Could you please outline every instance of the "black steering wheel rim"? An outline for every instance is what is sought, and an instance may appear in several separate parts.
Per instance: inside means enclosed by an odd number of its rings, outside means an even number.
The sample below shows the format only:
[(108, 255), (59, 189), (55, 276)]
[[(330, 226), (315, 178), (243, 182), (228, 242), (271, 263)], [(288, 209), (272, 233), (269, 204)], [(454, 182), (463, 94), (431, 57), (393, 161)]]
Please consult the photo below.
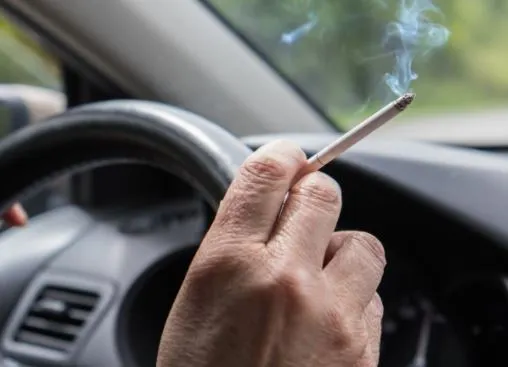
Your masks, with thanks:
[(14, 202), (59, 175), (71, 173), (95, 166), (132, 162), (150, 165), (178, 175), (197, 189), (214, 209), (218, 206), (238, 167), (252, 151), (228, 132), (202, 117), (180, 109), (159, 103), (142, 101), (122, 100), (96, 103), (75, 108), (14, 133), (0, 142), (0, 211), (4, 211)]

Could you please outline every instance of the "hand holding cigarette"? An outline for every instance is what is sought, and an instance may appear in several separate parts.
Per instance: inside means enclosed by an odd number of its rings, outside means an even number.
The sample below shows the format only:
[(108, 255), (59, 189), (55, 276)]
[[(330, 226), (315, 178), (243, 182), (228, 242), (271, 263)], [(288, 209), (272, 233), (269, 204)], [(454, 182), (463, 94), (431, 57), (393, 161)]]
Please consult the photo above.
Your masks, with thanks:
[(319, 366), (373, 366), (378, 364), (381, 332), (382, 302), (376, 291), (383, 275), (385, 260), (383, 247), (377, 239), (362, 232), (334, 232), (342, 205), (339, 187), (333, 179), (317, 171), (362, 139), (403, 111), (414, 99), (414, 94), (406, 94), (383, 108), (308, 160), (300, 148), (289, 142), (272, 142), (253, 153), (243, 165), (221, 204), (214, 221), (191, 265), (181, 290), (166, 323), (158, 354), (158, 367), (192, 365), (198, 367), (207, 365), (238, 366), (259, 358), (259, 350), (265, 351), (262, 365), (315, 365), (319, 355)]
[(334, 232), (340, 214), (342, 201), (336, 181), (321, 172), (312, 172), (293, 185), (294, 179), (306, 164), (306, 155), (296, 144), (286, 141), (274, 141), (260, 148), (243, 163), (220, 205), (214, 220), (195, 256), (169, 315), (159, 348), (157, 367), (191, 366), (196, 367), (217, 366), (226, 367), (249, 366), (310, 366), (329, 367), (378, 366), (383, 306), (376, 290), (383, 274), (385, 262), (382, 244), (372, 236), (362, 232)]

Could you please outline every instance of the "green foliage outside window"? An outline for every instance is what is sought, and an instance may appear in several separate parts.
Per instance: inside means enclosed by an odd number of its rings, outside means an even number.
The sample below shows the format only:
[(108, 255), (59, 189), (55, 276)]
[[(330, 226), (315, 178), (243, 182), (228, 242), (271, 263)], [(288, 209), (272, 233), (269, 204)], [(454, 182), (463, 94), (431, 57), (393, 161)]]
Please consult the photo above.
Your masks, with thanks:
[(25, 84), (50, 88), (59, 90), (61, 87), (61, 83), (58, 66), (53, 57), (37, 42), (36, 35), (27, 34), (25, 29), (22, 29), (8, 19), (4, 15), (0, 14), (0, 84)]
[[(352, 116), (361, 111), (367, 113), (380, 106), (380, 100), (373, 102), (371, 98), (385, 73), (391, 71), (393, 59), (384, 54), (380, 42), (388, 24), (397, 18), (397, 9), (403, 1), (407, 4), (428, 2), (430, 0), (206, 0), (238, 31), (244, 35), (276, 66), (339, 124), (350, 121)], [(507, 107), (508, 98), (508, 2), (501, 0), (470, 1), (462, 0), (432, 0), (441, 11), (442, 16), (436, 16), (433, 20), (447, 27), (451, 33), (447, 45), (415, 60), (414, 68), (420, 77), (412, 84), (418, 100), (408, 113), (421, 114), (429, 112), (450, 112), (486, 108)], [(309, 13), (315, 14), (319, 20), (318, 26), (290, 47), (280, 44), (280, 34), (306, 22)]]

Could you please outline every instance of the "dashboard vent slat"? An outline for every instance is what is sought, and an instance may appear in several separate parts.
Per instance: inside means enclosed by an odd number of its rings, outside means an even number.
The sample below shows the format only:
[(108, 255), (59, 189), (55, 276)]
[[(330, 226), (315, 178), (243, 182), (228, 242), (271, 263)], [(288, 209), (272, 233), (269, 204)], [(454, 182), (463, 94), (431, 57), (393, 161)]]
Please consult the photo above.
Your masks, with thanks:
[(21, 322), (14, 335), (14, 339), (16, 342), (49, 349), (60, 352), (68, 352), (78, 338), (87, 321), (97, 306), (100, 298), (98, 293), (63, 287), (46, 286), (38, 293)]
[(52, 338), (48, 336), (43, 336), (37, 333), (30, 332), (26, 331), (20, 331), (17, 337), (17, 341), (20, 342), (46, 348), (64, 352), (67, 350), (69, 343), (58, 339)]

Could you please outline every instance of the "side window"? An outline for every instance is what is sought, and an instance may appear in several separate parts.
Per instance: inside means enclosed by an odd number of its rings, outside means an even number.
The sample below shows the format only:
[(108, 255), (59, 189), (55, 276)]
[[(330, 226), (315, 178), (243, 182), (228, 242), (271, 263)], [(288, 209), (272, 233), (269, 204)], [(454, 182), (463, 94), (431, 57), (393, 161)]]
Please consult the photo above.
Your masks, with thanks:
[(65, 106), (65, 99), (62, 93), (62, 83), (58, 61), (42, 46), (36, 35), (15, 24), (0, 11), (0, 138), (20, 127), (24, 123), (31, 123), (61, 111)]
[[(27, 125), (32, 124), (64, 110), (66, 104), (59, 62), (43, 45), (37, 35), (13, 22), (0, 9), (0, 140), (5, 138), (14, 131)], [(65, 201), (63, 194), (66, 180), (61, 180), (47, 187), (42, 191), (22, 201), (31, 216), (45, 211)]]

